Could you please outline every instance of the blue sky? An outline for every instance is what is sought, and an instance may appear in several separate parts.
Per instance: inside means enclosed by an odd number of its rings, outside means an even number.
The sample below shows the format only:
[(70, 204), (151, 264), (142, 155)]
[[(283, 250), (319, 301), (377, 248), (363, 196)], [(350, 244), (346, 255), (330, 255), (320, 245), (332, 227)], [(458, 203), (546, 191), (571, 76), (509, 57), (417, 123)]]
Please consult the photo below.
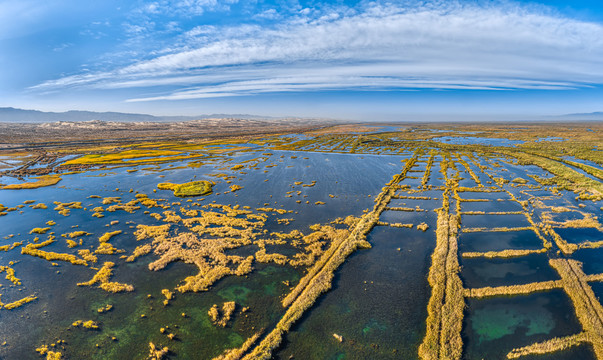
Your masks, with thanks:
[(215, 0), (95, 1), (77, 0), (0, 0), (0, 105), (61, 112), (70, 109), (139, 112), (170, 115), (222, 113), (244, 113), (277, 116), (313, 116), (367, 120), (518, 119), (569, 113), (603, 111), (603, 2), (599, 0), (499, 1), (306, 1), (284, 0), (263, 1)]

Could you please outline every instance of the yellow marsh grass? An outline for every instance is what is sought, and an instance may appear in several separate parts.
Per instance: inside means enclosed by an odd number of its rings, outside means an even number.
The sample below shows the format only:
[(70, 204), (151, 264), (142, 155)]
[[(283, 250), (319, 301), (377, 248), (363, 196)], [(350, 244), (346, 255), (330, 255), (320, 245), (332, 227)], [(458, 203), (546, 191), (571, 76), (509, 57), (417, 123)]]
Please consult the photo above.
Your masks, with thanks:
[(480, 227), (464, 228), (463, 227), (462, 232), (466, 233), (477, 232), (507, 232), (518, 231), (529, 230), (533, 230), (536, 228), (529, 226), (531, 227), (500, 227), (490, 228)]
[[(428, 312), (426, 334), (419, 348), (419, 357), (425, 360), (448, 359), (460, 359), (462, 352), (462, 342), (461, 333), (464, 305), (463, 290), (462, 283), (458, 275), (460, 268), (458, 261), (458, 248), (457, 235), (460, 215), (449, 215), (451, 192), (458, 198), (456, 191), (458, 187), (458, 180), (448, 178), (448, 168), (455, 169), (458, 177), (458, 170), (448, 154), (443, 154), (444, 159), (441, 163), (441, 171), (446, 181), (446, 189), (444, 193), (442, 207), (438, 212), (436, 235), (436, 247), (431, 257), (432, 262), (428, 276), (428, 281), (432, 289), (432, 293), (427, 306)], [(457, 198), (457, 208), (459, 202)]]
[(54, 185), (63, 179), (57, 175), (45, 175), (33, 178), (37, 180), (34, 182), (28, 182), (19, 184), (15, 184), (7, 185), (3, 186), (2, 189), (7, 190), (33, 189), (43, 187)]
[(469, 289), (465, 289), (464, 293), (466, 297), (479, 298), (506, 295), (512, 295), (529, 294), (535, 292), (543, 291), (562, 287), (562, 284), (560, 280), (549, 281), (525, 284), (526, 285), (517, 285), (494, 287), (489, 287)]
[(438, 214), (438, 219), (436, 233), (436, 247), (432, 256), (432, 264), (429, 272), (428, 279), (432, 292), (428, 305), (427, 331), (424, 339), (419, 348), (419, 355), (421, 359), (460, 359), (462, 351), (462, 343), (461, 332), (464, 304), (462, 283), (458, 275), (459, 271), (457, 241), (456, 233), (458, 228), (457, 217), (442, 210)]
[(112, 262), (105, 262), (102, 267), (93, 277), (90, 281), (81, 283), (77, 283), (78, 286), (90, 286), (99, 283), (99, 288), (112, 293), (123, 292), (123, 291), (130, 292), (134, 290), (134, 288), (132, 285), (109, 281), (112, 274), (112, 269), (115, 264)]
[(227, 350), (226, 349), (225, 353), (213, 359), (214, 360), (239, 360), (257, 340), (261, 336), (262, 332), (261, 331), (256, 333), (245, 341), (241, 347), (233, 349)]
[(10, 310), (18, 308), (24, 305), (37, 299), (37, 297), (33, 295), (31, 295), (14, 302), (4, 304), (0, 299), (0, 308), (3, 308), (7, 310)]
[(425, 172), (424, 172), (421, 183), (421, 188), (426, 189), (427, 187), (427, 183), (430, 177), (432, 165), (433, 165), (434, 159), (437, 153), (435, 150), (431, 150), (433, 151), (430, 151), (430, 156), (427, 163)]
[(86, 261), (82, 260), (71, 254), (58, 253), (54, 252), (50, 252), (39, 250), (41, 248), (52, 244), (56, 240), (48, 240), (38, 244), (29, 244), (21, 248), (21, 253), (45, 259), (48, 261), (60, 260), (61, 261), (69, 262), (75, 265), (82, 265), (87, 266)]
[(129, 159), (150, 158), (157, 158), (182, 154), (183, 153), (178, 151), (156, 150), (137, 150), (126, 150), (118, 153), (98, 154), (92, 154), (84, 155), (78, 158), (66, 161), (61, 165), (80, 165), (87, 164), (91, 165), (96, 164), (121, 163), (125, 160)]
[(461, 157), (457, 155), (457, 161), (463, 165), (468, 173), (469, 173), (471, 177), (475, 182), (478, 186), (480, 188), (484, 187), (483, 186), (479, 178), (474, 172), (466, 161), (464, 161)]
[(576, 346), (588, 341), (587, 333), (583, 332), (581, 333), (560, 338), (555, 338), (543, 342), (530, 345), (520, 348), (514, 349), (509, 353), (507, 355), (507, 359), (514, 359), (529, 355), (538, 355), (550, 353), (567, 349), (571, 347)]
[(181, 197), (200, 196), (211, 194), (212, 192), (213, 183), (205, 180), (196, 181), (180, 184), (169, 183), (169, 182), (164, 183), (160, 183), (157, 185), (158, 189), (163, 190), (172, 190), (175, 196)]
[(500, 251), (478, 252), (466, 252), (462, 253), (462, 258), (477, 258), (481, 257), (488, 258), (506, 258), (519, 257), (537, 253), (543, 253), (548, 250), (544, 247), (543, 249), (531, 250), (518, 250), (508, 249)]

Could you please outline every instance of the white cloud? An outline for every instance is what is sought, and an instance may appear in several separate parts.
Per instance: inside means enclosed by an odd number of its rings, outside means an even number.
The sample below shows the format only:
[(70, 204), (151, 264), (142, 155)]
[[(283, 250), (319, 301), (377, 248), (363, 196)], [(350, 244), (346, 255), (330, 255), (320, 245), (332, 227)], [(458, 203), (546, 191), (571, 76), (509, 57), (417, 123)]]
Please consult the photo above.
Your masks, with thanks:
[(271, 20), (280, 18), (281, 16), (277, 11), (277, 10), (273, 8), (264, 11), (253, 16), (254, 18), (263, 19), (269, 19)]
[(237, 3), (239, 0), (162, 0), (146, 4), (137, 10), (141, 13), (151, 14), (155, 15), (160, 14), (173, 16), (178, 15), (192, 16), (193, 15), (201, 15), (206, 12), (223, 11), (227, 11), (230, 9), (230, 5)]
[(63, 43), (53, 48), (53, 51), (56, 52), (60, 52), (74, 45), (72, 44), (74, 43)]
[[(106, 72), (72, 76), (46, 82), (33, 88), (42, 90), (79, 86), (109, 89), (161, 86), (169, 85), (177, 90), (131, 101), (178, 99), (241, 95), (283, 91), (418, 89), (567, 89), (603, 83), (603, 28), (601, 24), (584, 22), (514, 5), (482, 6), (445, 2), (435, 2), (428, 5), (400, 6), (371, 4), (359, 9), (331, 9), (310, 15), (313, 11), (302, 11), (295, 17), (271, 27), (244, 24), (236, 27), (197, 27), (181, 35), (184, 44), (165, 55)], [(217, 1), (190, 1), (201, 6), (213, 6)]]

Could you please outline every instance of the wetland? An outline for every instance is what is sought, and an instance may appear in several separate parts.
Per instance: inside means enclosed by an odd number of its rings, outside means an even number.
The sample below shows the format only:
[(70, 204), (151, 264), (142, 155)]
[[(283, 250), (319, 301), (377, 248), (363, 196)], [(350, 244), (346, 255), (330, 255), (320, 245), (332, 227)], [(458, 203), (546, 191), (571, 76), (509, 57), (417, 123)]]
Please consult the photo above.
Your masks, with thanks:
[(296, 122), (295, 126), (253, 131), (243, 127), (221, 134), (215, 129), (207, 136), (191, 134), (182, 123), (162, 137), (151, 127), (129, 141), (128, 130), (96, 132), (86, 128), (80, 143), (59, 136), (60, 126), (14, 128), (2, 137), (0, 164), (0, 359), (513, 359), (603, 359), (603, 307), (599, 301), (603, 287), (603, 155), (603, 124), (597, 122), (505, 124), (344, 124)]

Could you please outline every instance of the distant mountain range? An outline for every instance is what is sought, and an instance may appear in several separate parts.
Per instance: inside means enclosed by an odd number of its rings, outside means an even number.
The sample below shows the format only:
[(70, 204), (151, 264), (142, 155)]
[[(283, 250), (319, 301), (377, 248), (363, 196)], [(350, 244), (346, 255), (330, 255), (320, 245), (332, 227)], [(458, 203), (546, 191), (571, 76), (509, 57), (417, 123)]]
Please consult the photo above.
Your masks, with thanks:
[(590, 113), (581, 113), (567, 114), (559, 116), (557, 117), (560, 118), (571, 120), (603, 120), (603, 112), (594, 112)]
[[(27, 110), (10, 107), (0, 107), (0, 123), (31, 123), (78, 122), (98, 121), (109, 122), (184, 122), (196, 120), (215, 119), (238, 119), (245, 120), (266, 121), (271, 122), (280, 120), (281, 118), (243, 114), (215, 114), (192, 116), (157, 116), (146, 114), (111, 112), (104, 112), (82, 111), (73, 110), (64, 112), (47, 112), (36, 110)], [(579, 113), (542, 117), (538, 119), (546, 121), (555, 120), (577, 120), (596, 121), (603, 120), (603, 112), (594, 112), (590, 113)], [(295, 121), (316, 120), (333, 122), (333, 119), (316, 119), (286, 118)]]
[(98, 120), (108, 122), (177, 122), (206, 119), (225, 118), (231, 118), (255, 120), (268, 120), (274, 118), (243, 114), (217, 114), (194, 116), (157, 116), (145, 114), (141, 114), (110, 112), (73, 111), (61, 112), (46, 112), (35, 110), (27, 110), (8, 107), (0, 107), (0, 122), (29, 123), (42, 123), (63, 121), (72, 122), (77, 122)]

